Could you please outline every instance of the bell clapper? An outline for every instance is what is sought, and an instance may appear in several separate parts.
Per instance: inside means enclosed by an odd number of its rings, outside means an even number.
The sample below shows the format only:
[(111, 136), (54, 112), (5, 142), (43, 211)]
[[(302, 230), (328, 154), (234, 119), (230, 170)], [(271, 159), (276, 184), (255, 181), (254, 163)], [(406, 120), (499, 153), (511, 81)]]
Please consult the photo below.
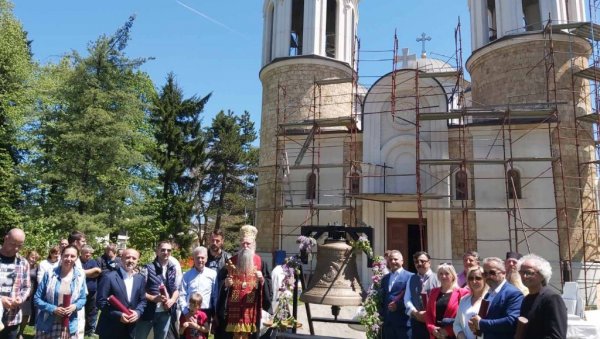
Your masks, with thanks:
[(334, 317), (334, 318), (337, 322), (337, 319), (340, 313), (341, 307), (339, 306), (334, 305), (332, 306), (331, 307), (331, 312)]

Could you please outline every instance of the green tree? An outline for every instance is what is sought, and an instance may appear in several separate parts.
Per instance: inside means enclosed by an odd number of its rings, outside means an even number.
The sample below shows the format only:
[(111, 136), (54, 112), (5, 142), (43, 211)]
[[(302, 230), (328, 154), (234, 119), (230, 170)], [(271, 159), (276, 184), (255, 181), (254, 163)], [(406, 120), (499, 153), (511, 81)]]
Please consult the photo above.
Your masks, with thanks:
[(170, 73), (158, 96), (153, 101), (153, 107), (151, 115), (151, 122), (154, 128), (154, 134), (157, 144), (152, 156), (160, 171), (159, 180), (162, 184), (160, 222), (165, 225), (166, 234), (172, 234), (183, 250), (187, 249), (193, 239), (189, 235), (191, 220), (194, 215), (195, 208), (202, 196), (195, 193), (202, 180), (203, 174), (203, 167), (206, 160), (205, 147), (205, 140), (201, 126), (201, 114), (211, 94), (198, 98), (194, 96), (184, 100), (182, 90), (176, 83), (174, 74)]
[(22, 200), (17, 166), (20, 159), (20, 148), (17, 144), (18, 131), (24, 120), (25, 114), (31, 103), (31, 92), (30, 88), (34, 66), (32, 62), (30, 48), (24, 31), (19, 21), (14, 18), (12, 3), (6, 0), (0, 0), (0, 179), (0, 231), (3, 235), (5, 230), (15, 226), (21, 221), (19, 210)]
[(148, 75), (138, 70), (146, 59), (129, 59), (124, 53), (134, 19), (132, 16), (124, 26), (111, 36), (102, 36), (88, 46), (88, 55), (84, 57), (74, 51), (56, 66), (50, 66), (41, 82), (49, 84), (46, 97), (49, 101), (39, 103), (40, 111), (39, 118), (33, 125), (36, 129), (33, 133), (37, 146), (32, 164), (40, 175), (39, 186), (32, 190), (37, 194), (40, 212), (47, 222), (56, 228), (66, 231), (76, 228), (92, 235), (114, 231), (141, 228), (148, 224), (150, 219), (139, 211), (148, 211), (148, 205), (155, 193), (157, 172), (146, 155), (153, 144), (152, 132), (147, 119), (150, 98), (156, 94)]
[[(246, 214), (253, 209), (253, 191), (256, 175), (254, 171), (258, 160), (257, 153), (252, 143), (257, 137), (254, 125), (250, 118), (250, 114), (246, 112), (240, 116), (236, 116), (232, 111), (225, 112), (221, 111), (216, 115), (207, 131), (208, 146), (209, 150), (208, 155), (207, 178), (204, 186), (207, 190), (208, 202), (203, 212), (207, 221), (207, 215), (214, 215), (214, 228), (220, 229), (223, 214)], [(244, 222), (249, 222), (247, 216)]]

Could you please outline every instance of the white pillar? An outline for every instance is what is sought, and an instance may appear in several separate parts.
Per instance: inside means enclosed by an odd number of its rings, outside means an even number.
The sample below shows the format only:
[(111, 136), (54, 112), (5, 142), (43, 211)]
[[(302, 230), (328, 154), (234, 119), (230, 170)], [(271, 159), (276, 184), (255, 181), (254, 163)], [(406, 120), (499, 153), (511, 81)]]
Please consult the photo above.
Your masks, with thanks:
[(495, 0), (496, 10), (497, 15), (498, 39), (506, 35), (516, 34), (524, 31), (523, 13), (522, 6), (522, 0)]
[(583, 0), (569, 0), (568, 4), (569, 20), (571, 22), (585, 22), (586, 20), (586, 12), (585, 1)]
[(336, 50), (335, 55), (336, 59), (347, 62), (349, 63), (347, 46), (350, 33), (349, 24), (351, 13), (351, 6), (348, 2), (338, 1), (337, 7), (336, 20), (336, 35), (335, 48)]
[(546, 25), (550, 16), (554, 24), (562, 24), (567, 22), (566, 8), (564, 0), (541, 0), (539, 4), (540, 8), (540, 14), (542, 25)]
[(291, 1), (275, 1), (274, 26), (274, 32), (273, 58), (284, 57), (289, 56), (290, 39), (291, 31)]
[(318, 10), (317, 5), (321, 0), (316, 0), (314, 1), (304, 1), (304, 11), (303, 34), (303, 39), (302, 54), (304, 55), (317, 54), (317, 41), (318, 39), (315, 35), (316, 28), (318, 27), (318, 20), (319, 16), (317, 14)]
[(486, 44), (489, 40), (489, 27), (487, 11), (487, 3), (483, 0), (469, 0), (470, 19), (471, 29), (471, 40), (472, 50), (476, 50)]

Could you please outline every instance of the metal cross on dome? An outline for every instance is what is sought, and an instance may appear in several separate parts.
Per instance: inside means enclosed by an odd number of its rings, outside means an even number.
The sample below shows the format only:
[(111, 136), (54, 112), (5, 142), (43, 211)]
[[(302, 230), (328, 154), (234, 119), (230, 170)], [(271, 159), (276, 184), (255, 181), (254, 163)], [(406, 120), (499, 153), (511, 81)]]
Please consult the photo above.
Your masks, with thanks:
[(416, 39), (417, 42), (421, 42), (422, 44), (422, 58), (426, 58), (426, 52), (425, 45), (426, 41), (431, 41), (431, 37), (426, 35), (427, 34), (423, 32), (420, 37)]

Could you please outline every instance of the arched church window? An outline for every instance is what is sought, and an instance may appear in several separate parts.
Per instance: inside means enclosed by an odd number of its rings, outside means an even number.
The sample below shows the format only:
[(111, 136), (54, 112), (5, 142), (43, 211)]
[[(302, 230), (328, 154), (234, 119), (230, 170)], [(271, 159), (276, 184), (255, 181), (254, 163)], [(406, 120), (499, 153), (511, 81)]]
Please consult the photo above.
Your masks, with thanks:
[(308, 174), (306, 184), (306, 199), (311, 200), (316, 199), (317, 179), (317, 175), (313, 172), (312, 172)]
[(335, 58), (336, 50), (336, 39), (337, 17), (337, 0), (327, 0), (326, 32), (326, 44), (325, 48), (327, 57)]
[(526, 31), (541, 30), (542, 28), (542, 19), (540, 13), (540, 9), (539, 0), (522, 0), (522, 5), (524, 24)]
[(468, 200), (468, 176), (466, 170), (462, 169), (455, 173), (455, 200)]
[(302, 55), (303, 39), (304, 10), (304, 0), (292, 0), (291, 30), (290, 44), (289, 55), (294, 56)]
[(488, 23), (489, 35), (488, 34), (489, 40), (489, 41), (493, 41), (497, 39), (498, 35), (497, 32), (497, 28), (495, 0), (487, 0)]
[(521, 176), (519, 171), (515, 169), (511, 169), (507, 171), (508, 197), (510, 199), (521, 199), (522, 197)]
[(361, 193), (360, 192), (360, 174), (355, 171), (354, 171), (350, 174), (349, 179), (349, 193), (353, 195)]

